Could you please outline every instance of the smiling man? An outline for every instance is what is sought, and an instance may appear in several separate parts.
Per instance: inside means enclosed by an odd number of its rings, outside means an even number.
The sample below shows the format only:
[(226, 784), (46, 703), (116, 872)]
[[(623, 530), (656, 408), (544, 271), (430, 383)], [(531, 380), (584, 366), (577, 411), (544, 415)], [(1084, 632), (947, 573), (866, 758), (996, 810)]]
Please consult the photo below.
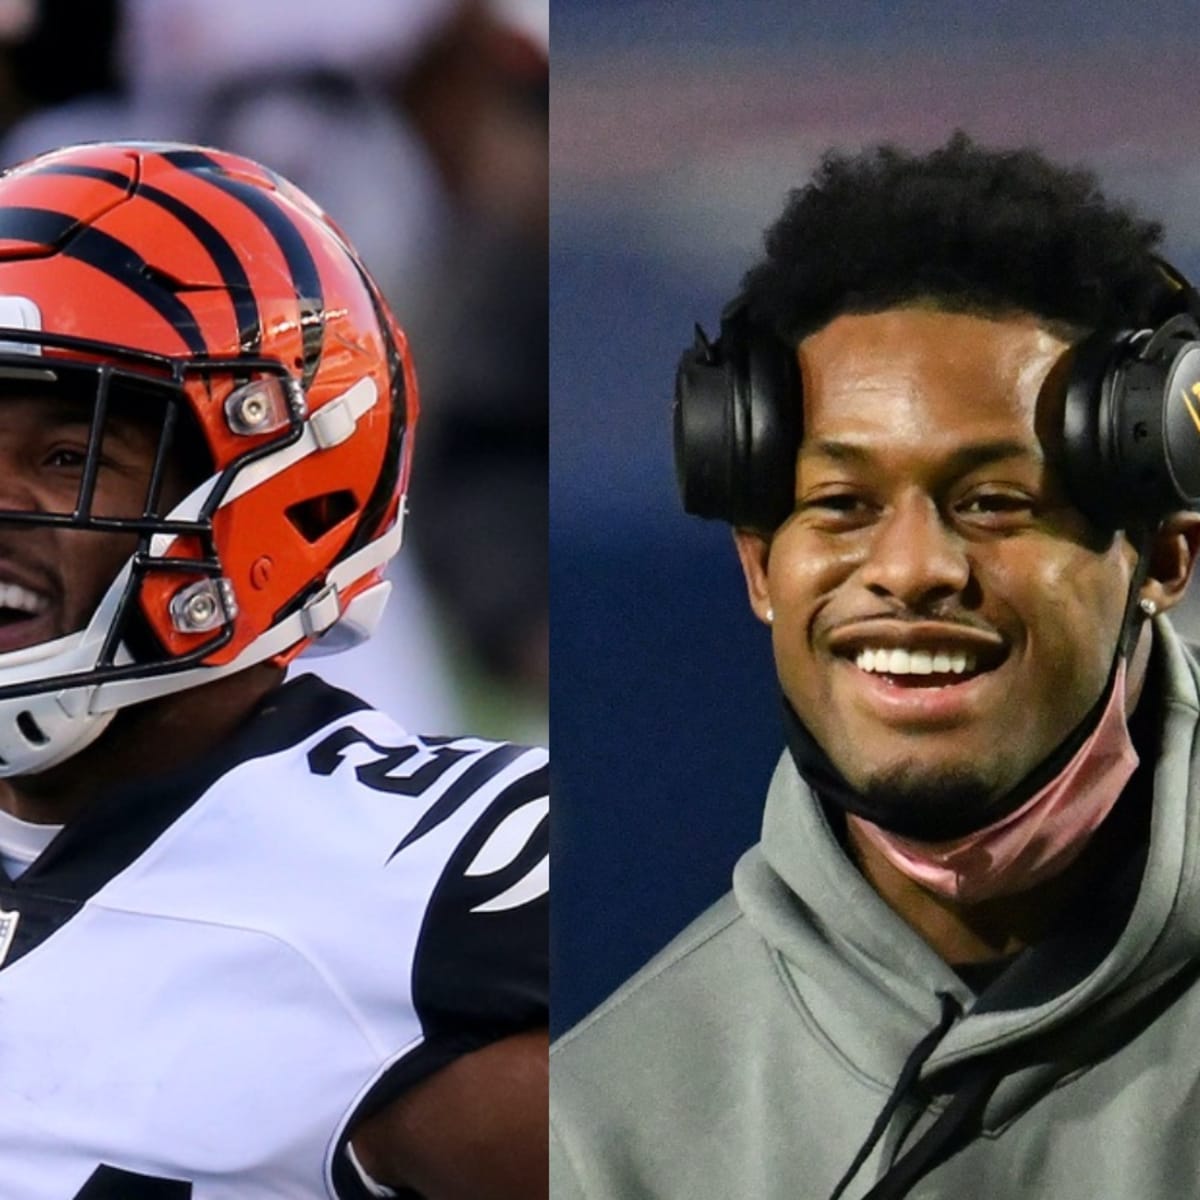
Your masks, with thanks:
[(686, 508), (731, 523), (753, 610), (770, 629), (784, 703), (787, 747), (767, 795), (762, 841), (736, 867), (733, 891), (564, 1039), (553, 1053), (553, 1196), (837, 1200), (842, 1197), (1169, 1197), (1192, 1189), (1197, 1178), (1200, 928), (1193, 751), (1200, 708), (1200, 668), (1163, 616), (1183, 597), (1200, 543), (1200, 420), (1200, 298), (1156, 253), (1161, 231), (1103, 197), (1090, 174), (1059, 168), (1032, 151), (991, 152), (960, 136), (923, 158), (891, 149), (827, 158), (811, 185), (794, 193), (712, 345), (702, 337), (679, 365), (675, 446)]
[(284, 669), (303, 652), (341, 649), (369, 636), (388, 594), (381, 569), (399, 547), (417, 409), (416, 382), (404, 337), (359, 257), (314, 203), (272, 172), (241, 157), (188, 145), (141, 144), (79, 146), (41, 157), (0, 176), (0, 1014), (0, 1191), (23, 1200), (258, 1200), (419, 1196), (434, 1200), (525, 1200), (546, 1192), (546, 754), (469, 737), (414, 737), (355, 697)]

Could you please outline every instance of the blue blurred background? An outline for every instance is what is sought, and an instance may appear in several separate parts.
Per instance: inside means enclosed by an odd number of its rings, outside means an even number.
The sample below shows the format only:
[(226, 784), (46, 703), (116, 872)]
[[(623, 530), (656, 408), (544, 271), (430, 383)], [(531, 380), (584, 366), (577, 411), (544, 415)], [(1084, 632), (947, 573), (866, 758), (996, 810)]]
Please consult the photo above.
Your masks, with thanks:
[[(551, 712), (556, 777), (554, 1019), (559, 1031), (575, 1021), (727, 887), (732, 864), (757, 835), (763, 790), (783, 741), (767, 636), (749, 615), (727, 529), (683, 517), (675, 496), (668, 421), (674, 366), (698, 319), (710, 327), (759, 250), (761, 231), (829, 146), (858, 147), (886, 140), (929, 149), (959, 126), (988, 144), (1033, 143), (1063, 161), (1093, 165), (1112, 193), (1166, 222), (1170, 257), (1194, 278), (1200, 277), (1200, 116), (1193, 2), (1033, 0), (747, 0), (737, 5), (629, 0), (553, 0), (551, 15)], [(1190, 606), (1178, 621), (1195, 636), (1200, 609)]]

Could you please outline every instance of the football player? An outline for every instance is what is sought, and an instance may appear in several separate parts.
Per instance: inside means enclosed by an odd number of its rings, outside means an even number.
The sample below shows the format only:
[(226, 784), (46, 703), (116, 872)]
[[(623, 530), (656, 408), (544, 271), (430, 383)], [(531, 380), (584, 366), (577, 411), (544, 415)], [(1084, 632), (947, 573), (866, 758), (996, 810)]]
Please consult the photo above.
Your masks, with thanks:
[(306, 675), (284, 682), (285, 667), (304, 650), (332, 650), (369, 636), (388, 592), (380, 571), (400, 543), (418, 392), (404, 337), (356, 253), (312, 200), (259, 164), (217, 151), (175, 144), (103, 144), (54, 151), (0, 176), (0, 1173), (3, 1195), (29, 1200), (254, 1200), (415, 1195), (437, 1200), (522, 1200), (545, 1193), (547, 896), (545, 752), (463, 737), (414, 737), (355, 698)]

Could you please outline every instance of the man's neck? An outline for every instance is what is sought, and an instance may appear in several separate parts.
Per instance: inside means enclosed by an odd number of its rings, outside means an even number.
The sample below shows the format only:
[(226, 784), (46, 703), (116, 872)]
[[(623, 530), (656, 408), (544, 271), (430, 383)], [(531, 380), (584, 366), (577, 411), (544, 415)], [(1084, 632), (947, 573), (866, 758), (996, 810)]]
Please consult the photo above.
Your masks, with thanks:
[(61, 764), (39, 774), (0, 780), (0, 808), (22, 819), (38, 823), (65, 824), (78, 815), (97, 796), (116, 787), (178, 769), (212, 751), (239, 730), (261, 701), (282, 682), (283, 670), (264, 664), (183, 692), (134, 706), (120, 712), (102, 736), (92, 745)]
[(852, 851), (860, 870), (886, 903), (929, 943), (944, 961), (952, 965), (983, 962), (1006, 957), (1041, 941), (1060, 918), (1065, 907), (1095, 878), (1102, 874), (1110, 855), (1098, 853), (1100, 843), (1093, 843), (1074, 863), (1060, 874), (1020, 894), (968, 904), (943, 897), (924, 888), (897, 869), (850, 824), (846, 827)]

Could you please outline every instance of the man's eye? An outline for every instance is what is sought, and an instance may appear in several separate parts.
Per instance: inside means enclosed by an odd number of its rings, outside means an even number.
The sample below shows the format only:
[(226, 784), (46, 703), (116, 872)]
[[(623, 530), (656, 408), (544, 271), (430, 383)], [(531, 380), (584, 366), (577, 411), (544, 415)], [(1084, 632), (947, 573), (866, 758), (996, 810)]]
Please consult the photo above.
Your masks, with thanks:
[(59, 468), (81, 468), (86, 459), (86, 451), (65, 447), (59, 447), (50, 451), (44, 458), (44, 465)]
[(823, 495), (810, 499), (807, 503), (807, 507), (829, 510), (841, 513), (853, 512), (863, 504), (861, 498), (852, 494), (845, 493)]
[(805, 514), (815, 528), (836, 532), (854, 530), (870, 523), (876, 511), (875, 507), (865, 495), (853, 492), (830, 492), (808, 497), (801, 500), (797, 507), (798, 513)]
[(959, 506), (960, 511), (968, 515), (980, 514), (984, 515), (1005, 514), (1027, 512), (1033, 508), (1033, 500), (1028, 496), (1011, 493), (979, 493), (969, 497)]

